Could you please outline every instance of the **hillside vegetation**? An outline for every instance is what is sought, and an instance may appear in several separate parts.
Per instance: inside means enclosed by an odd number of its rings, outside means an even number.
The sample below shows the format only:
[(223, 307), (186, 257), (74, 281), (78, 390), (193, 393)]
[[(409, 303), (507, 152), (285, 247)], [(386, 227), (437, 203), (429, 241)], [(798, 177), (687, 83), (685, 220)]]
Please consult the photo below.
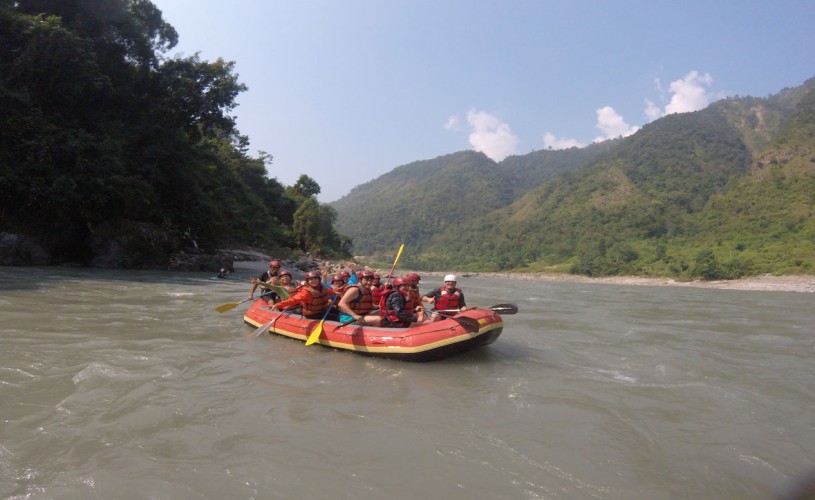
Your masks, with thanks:
[(0, 258), (1, 264), (64, 263), (116, 267), (166, 267), (173, 253), (230, 246), (256, 246), (271, 251), (309, 251), (330, 256), (348, 256), (348, 241), (333, 230), (334, 209), (316, 202), (320, 187), (306, 175), (290, 188), (267, 176), (270, 154), (252, 158), (247, 153), (249, 139), (239, 134), (232, 112), (236, 97), (247, 88), (239, 82), (232, 62), (202, 60), (197, 56), (170, 59), (163, 55), (177, 44), (178, 33), (162, 19), (160, 11), (148, 0), (21, 0), (0, 3)]
[[(767, 98), (739, 97), (722, 100), (699, 112), (669, 115), (646, 126), (632, 136), (612, 142), (602, 149), (562, 151), (547, 164), (539, 152), (495, 163), (476, 153), (460, 153), (403, 166), (356, 190), (334, 205), (338, 212), (338, 228), (353, 238), (356, 252), (375, 256), (406, 243), (405, 265), (419, 269), (565, 271), (592, 276), (628, 274), (716, 279), (761, 274), (815, 274), (815, 79)], [(369, 243), (362, 233), (373, 226), (377, 244)]]

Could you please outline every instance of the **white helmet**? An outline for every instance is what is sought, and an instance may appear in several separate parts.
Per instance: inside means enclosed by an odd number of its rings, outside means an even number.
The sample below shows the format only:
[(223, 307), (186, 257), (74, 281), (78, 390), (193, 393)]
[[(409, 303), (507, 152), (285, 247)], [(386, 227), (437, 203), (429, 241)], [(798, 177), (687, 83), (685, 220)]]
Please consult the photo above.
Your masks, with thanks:
[(444, 282), (452, 281), (453, 282), (457, 282), (457, 276), (452, 274), (449, 274), (444, 277)]

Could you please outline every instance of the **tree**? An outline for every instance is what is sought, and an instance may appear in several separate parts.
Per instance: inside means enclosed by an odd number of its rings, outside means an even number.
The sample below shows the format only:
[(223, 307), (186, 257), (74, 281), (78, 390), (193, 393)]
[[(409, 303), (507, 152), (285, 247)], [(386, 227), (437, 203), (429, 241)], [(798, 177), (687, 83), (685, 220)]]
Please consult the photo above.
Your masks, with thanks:
[(299, 177), (294, 186), (294, 190), (299, 194), (304, 197), (314, 196), (318, 195), (322, 191), (318, 183), (307, 175), (304, 174)]
[(293, 231), (301, 249), (311, 252), (320, 253), (319, 242), (320, 216), (320, 206), (315, 197), (309, 197), (305, 201), (297, 210), (294, 215)]
[[(238, 95), (247, 89), (234, 72), (235, 63), (219, 59), (213, 62), (194, 57), (165, 59), (162, 55), (177, 42), (177, 34), (150, 0), (0, 0), (0, 211), (3, 231), (30, 237), (59, 262), (91, 263), (95, 253), (106, 248), (123, 248), (122, 265), (137, 267), (165, 267), (171, 253), (194, 243), (201, 248), (244, 244), (275, 248), (299, 246), (293, 235), (296, 210), (301, 207), (296, 226), (303, 248), (320, 246), (331, 252), (348, 243), (326, 226), (314, 196), (321, 191), (317, 183), (305, 175), (291, 191), (269, 176), (264, 165), (272, 159), (266, 152), (258, 158), (247, 157), (249, 139), (239, 134), (232, 111)], [(320, 241), (322, 233), (332, 237)]]

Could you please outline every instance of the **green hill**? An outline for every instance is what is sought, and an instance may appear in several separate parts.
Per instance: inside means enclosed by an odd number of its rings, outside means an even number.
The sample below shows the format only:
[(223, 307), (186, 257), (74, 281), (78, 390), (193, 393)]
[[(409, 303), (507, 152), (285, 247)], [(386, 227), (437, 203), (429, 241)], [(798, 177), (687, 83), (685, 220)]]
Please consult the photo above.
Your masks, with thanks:
[(466, 151), (403, 165), (376, 179), (355, 188), (346, 196), (331, 205), (339, 212), (336, 224), (338, 231), (353, 238), (355, 253), (367, 255), (392, 252), (402, 243), (409, 240), (414, 256), (438, 234), (471, 221), (482, 215), (507, 206), (524, 193), (546, 180), (573, 169), (582, 163), (613, 147), (614, 141), (581, 149), (575, 148), (563, 151), (538, 151), (522, 156), (511, 156), (498, 164), (481, 153)]
[[(491, 167), (458, 164), (469, 171), (458, 173), (470, 191), (481, 190), (477, 199), (442, 196), (450, 182), (451, 158), (477, 157), (476, 153), (458, 153), (422, 164), (422, 169), (404, 166), (366, 185), (363, 204), (357, 205), (353, 194), (335, 205), (341, 230), (353, 238), (358, 253), (375, 253), (407, 241), (405, 264), (420, 269), (499, 270), (564, 270), (587, 275), (631, 274), (715, 278), (727, 278), (764, 273), (815, 273), (815, 231), (812, 212), (815, 206), (815, 136), (813, 132), (815, 79), (767, 98), (739, 97), (722, 100), (699, 112), (669, 115), (642, 128), (638, 133), (600, 149), (563, 151), (558, 159), (537, 153), (508, 159)], [(426, 200), (431, 192), (436, 214), (457, 214), (419, 234), (402, 229), (428, 217), (423, 202), (408, 208), (411, 200)], [(359, 228), (367, 228), (388, 226), (386, 238), (374, 231), (386, 247), (358, 243)], [(380, 211), (380, 190), (387, 186), (388, 211)], [(389, 176), (399, 170), (400, 184), (388, 183)], [(508, 165), (524, 165), (515, 178)], [(502, 192), (479, 188), (485, 184), (506, 190)], [(402, 219), (388, 217), (396, 211)]]

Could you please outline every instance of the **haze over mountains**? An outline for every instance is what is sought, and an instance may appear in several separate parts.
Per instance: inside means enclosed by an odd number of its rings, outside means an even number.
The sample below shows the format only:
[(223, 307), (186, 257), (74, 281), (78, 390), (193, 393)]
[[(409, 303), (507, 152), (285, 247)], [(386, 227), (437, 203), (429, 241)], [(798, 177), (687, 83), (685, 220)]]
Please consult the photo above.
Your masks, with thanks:
[(718, 101), (697, 112), (668, 115), (649, 124), (632, 136), (567, 150), (544, 150), (495, 162), (479, 152), (465, 151), (403, 165), (356, 188), (335, 203), (337, 232), (352, 237), (356, 255), (387, 256), (405, 242), (404, 265), (421, 269), (500, 270), (565, 270), (586, 275), (637, 274), (725, 278), (765, 273), (815, 274), (815, 78), (798, 87), (786, 89), (766, 98), (736, 97)]

